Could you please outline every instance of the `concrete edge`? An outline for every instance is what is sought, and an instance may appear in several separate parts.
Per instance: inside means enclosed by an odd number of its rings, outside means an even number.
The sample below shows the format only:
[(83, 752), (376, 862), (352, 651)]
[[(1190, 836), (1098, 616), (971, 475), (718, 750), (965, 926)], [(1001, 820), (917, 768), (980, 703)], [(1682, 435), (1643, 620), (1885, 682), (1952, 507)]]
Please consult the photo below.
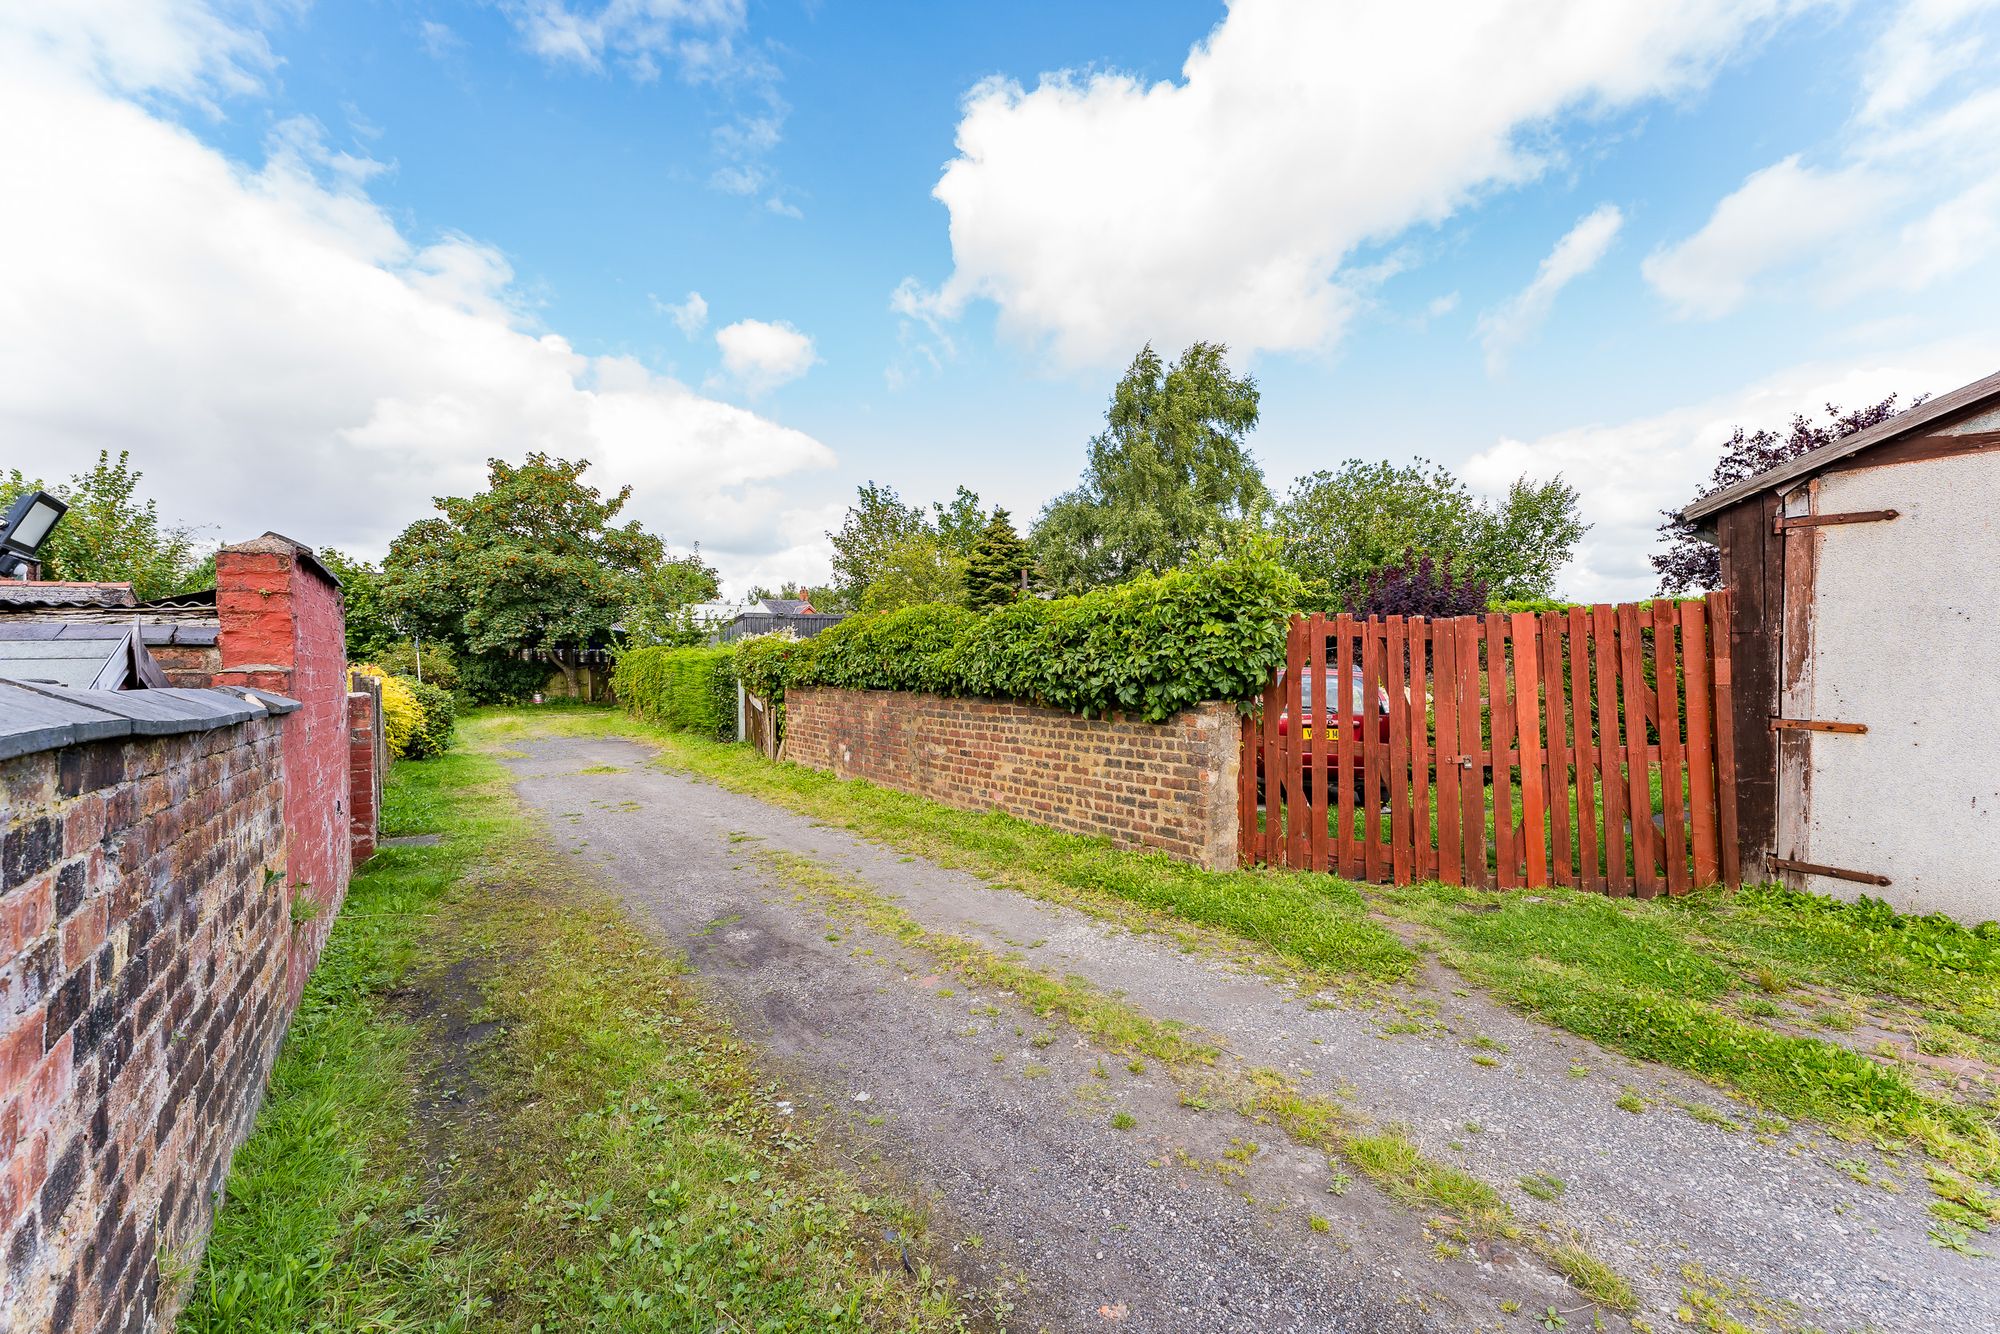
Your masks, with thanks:
[(0, 760), (88, 742), (138, 735), (159, 736), (204, 732), (265, 717), (281, 716), (299, 709), (298, 701), (257, 691), (235, 691), (219, 688), (128, 691), (74, 690), (52, 685), (0, 679)]

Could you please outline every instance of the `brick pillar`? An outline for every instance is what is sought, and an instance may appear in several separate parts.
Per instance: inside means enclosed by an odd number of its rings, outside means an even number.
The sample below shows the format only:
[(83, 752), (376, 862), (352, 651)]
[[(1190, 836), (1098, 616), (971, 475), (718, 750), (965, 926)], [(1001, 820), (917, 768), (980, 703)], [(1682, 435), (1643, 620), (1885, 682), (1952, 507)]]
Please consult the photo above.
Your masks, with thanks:
[(380, 684), (375, 678), (357, 677), (356, 684), (364, 687), (348, 694), (349, 716), (348, 740), (350, 833), (351, 863), (358, 867), (375, 853), (378, 838), (385, 751), (381, 720)]
[(287, 835), (287, 908), (297, 895), (311, 899), (315, 911), (292, 935), (290, 986), (294, 1003), (343, 900), (351, 871), (349, 728), (342, 595), (337, 578), (302, 544), (273, 532), (223, 549), (215, 556), (221, 668), (213, 680), (217, 686), (249, 686), (289, 696), (302, 705), (284, 729), (284, 819)]

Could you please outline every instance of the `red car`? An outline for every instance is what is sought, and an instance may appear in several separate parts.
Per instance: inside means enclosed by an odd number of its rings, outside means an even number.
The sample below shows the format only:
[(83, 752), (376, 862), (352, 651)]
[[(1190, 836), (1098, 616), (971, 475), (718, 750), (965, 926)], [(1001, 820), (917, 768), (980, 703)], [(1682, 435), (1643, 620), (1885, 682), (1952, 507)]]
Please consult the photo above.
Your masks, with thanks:
[[(1302, 689), (1309, 708), (1303, 719), (1300, 738), (1306, 771), (1305, 779), (1309, 797), (1315, 764), (1315, 747), (1323, 745), (1330, 749), (1339, 739), (1339, 722), (1324, 728), (1318, 720), (1333, 713), (1331, 681), (1315, 705), (1312, 674), (1309, 669), (1302, 672)], [(1348, 725), (1359, 735), (1364, 723), (1366, 688), (1362, 668), (1357, 665), (1351, 669)], [(1390, 738), (1390, 699), (1386, 688), (1377, 687), (1377, 710), (1378, 738), (1386, 745)], [(1366, 805), (1367, 798), (1364, 788), (1364, 758), (1358, 746), (1351, 761), (1357, 804)], [(1261, 746), (1257, 752), (1259, 799), (1264, 797), (1264, 760)], [(1278, 717), (1279, 735), (1288, 735), (1291, 724), (1290, 712), (1287, 708)], [(1282, 688), (1286, 673), (1281, 669), (1279, 679)]]

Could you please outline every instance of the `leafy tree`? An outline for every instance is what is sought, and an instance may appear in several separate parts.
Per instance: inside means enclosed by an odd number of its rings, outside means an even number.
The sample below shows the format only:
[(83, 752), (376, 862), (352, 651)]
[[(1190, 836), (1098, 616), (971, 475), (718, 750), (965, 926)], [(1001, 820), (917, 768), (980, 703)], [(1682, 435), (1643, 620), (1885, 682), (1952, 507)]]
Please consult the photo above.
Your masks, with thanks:
[(1059, 592), (1074, 592), (1180, 567), (1232, 526), (1261, 517), (1270, 499), (1260, 470), (1244, 443), (1258, 419), (1259, 394), (1253, 378), (1230, 374), (1223, 345), (1197, 342), (1168, 368), (1148, 344), (1136, 357), (1115, 388), (1106, 416), (1107, 429), (1091, 440), (1081, 485), (1048, 504), (1032, 529), (1031, 540), (1041, 568)]
[(945, 550), (962, 559), (970, 556), (985, 529), (986, 517), (977, 494), (961, 485), (956, 488), (953, 500), (948, 504), (936, 502), (932, 504), (933, 517), (931, 524)]
[(905, 579), (923, 565), (929, 548), (912, 542), (926, 536), (944, 556), (963, 562), (985, 525), (978, 495), (960, 485), (950, 504), (933, 502), (929, 510), (903, 501), (893, 487), (870, 482), (857, 489), (857, 502), (848, 509), (841, 529), (827, 534), (834, 547), (832, 598), (813, 600), (818, 610), (854, 609), (865, 605), (868, 588), (889, 569), (893, 552), (900, 563), (897, 588), (883, 595), (898, 605), (908, 605), (895, 599), (911, 596)]
[(45, 578), (57, 580), (131, 582), (134, 596), (142, 600), (213, 586), (213, 561), (195, 556), (196, 529), (161, 523), (155, 501), (135, 499), (144, 474), (130, 465), (128, 451), (121, 451), (114, 464), (108, 451), (100, 451), (95, 466), (64, 483), (51, 486), (11, 468), (0, 480), (0, 510), (24, 493), (45, 489), (70, 505), (39, 551)]
[(857, 502), (848, 509), (840, 530), (826, 534), (833, 545), (833, 586), (844, 605), (858, 606), (869, 584), (879, 574), (891, 551), (929, 527), (920, 508), (904, 503), (893, 487), (868, 481), (857, 489)]
[(325, 547), (319, 553), (320, 559), (340, 580), (343, 594), (346, 631), (346, 654), (350, 663), (379, 663), (390, 648), (406, 639), (391, 622), (383, 596), (381, 571), (371, 563), (355, 559), (332, 547)]
[(1475, 575), (1453, 571), (1454, 558), (1449, 553), (1439, 558), (1406, 550), (1400, 559), (1371, 573), (1354, 612), (1363, 616), (1415, 616), (1441, 618), (1470, 615), (1483, 611), (1489, 605), (1489, 586)]
[(1460, 578), (1477, 579), (1499, 598), (1543, 596), (1551, 590), (1556, 575), (1587, 527), (1578, 517), (1576, 492), (1559, 477), (1539, 485), (1518, 479), (1498, 507), (1479, 501), (1462, 482), (1441, 466), (1421, 459), (1400, 467), (1384, 462), (1349, 461), (1336, 472), (1319, 471), (1300, 478), (1276, 513), (1276, 524), (1287, 563), (1303, 578), (1315, 603), (1339, 609), (1359, 608), (1373, 576), (1411, 551), (1451, 558)]
[(913, 605), (931, 603), (963, 605), (965, 594), (965, 561), (948, 547), (943, 538), (929, 531), (921, 531), (889, 550), (878, 572), (862, 594), (859, 611), (882, 612)]
[[(1816, 423), (1803, 414), (1795, 414), (1785, 434), (1766, 429), (1749, 432), (1739, 425), (1728, 440), (1708, 482), (1688, 503), (1693, 504), (1730, 486), (1895, 416), (1897, 393), (1849, 413), (1827, 403), (1827, 423)], [(1667, 549), (1648, 558), (1661, 578), (1658, 591), (1661, 595), (1678, 595), (1694, 590), (1711, 590), (1721, 585), (1719, 548), (1696, 534), (1694, 525), (1680, 518), (1678, 510), (1662, 510), (1666, 522), (1658, 527)], [(1918, 395), (1910, 406), (1921, 404), (1929, 395)]]
[(636, 646), (658, 645), (689, 646), (705, 642), (705, 631), (695, 623), (692, 605), (719, 597), (719, 572), (703, 560), (698, 543), (685, 557), (664, 556), (638, 573), (632, 588), (632, 601), (623, 618), (625, 643)]
[(966, 605), (974, 610), (985, 610), (1017, 600), (1023, 594), (1023, 572), (1033, 567), (1031, 550), (1014, 529), (1008, 510), (996, 507), (984, 527), (967, 560), (964, 575)]
[(561, 460), (536, 451), (517, 467), (497, 458), (489, 461), (489, 489), (469, 497), (438, 497), (435, 502), (443, 517), (413, 523), (392, 545), (384, 565), (384, 600), (396, 622), (430, 638), (443, 638), (472, 655), (545, 651), (562, 672), (572, 696), (578, 692), (577, 659), (582, 650), (609, 642), (613, 626), (639, 599), (643, 578), (665, 560), (664, 544), (634, 521), (613, 525), (630, 496), (629, 486), (609, 497), (580, 480), (589, 462)]

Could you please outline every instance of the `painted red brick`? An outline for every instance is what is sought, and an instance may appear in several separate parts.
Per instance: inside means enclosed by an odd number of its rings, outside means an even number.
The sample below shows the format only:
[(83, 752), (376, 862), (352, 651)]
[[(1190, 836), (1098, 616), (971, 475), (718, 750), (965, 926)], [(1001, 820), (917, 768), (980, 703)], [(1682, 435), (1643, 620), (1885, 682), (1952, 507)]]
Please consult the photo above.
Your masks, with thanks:
[(291, 941), (293, 1004), (343, 902), (352, 867), (347, 695), (343, 600), (337, 582), (305, 545), (270, 532), (255, 540), (222, 549), (216, 559), (221, 670), (215, 676), (216, 686), (251, 686), (298, 699), (302, 708), (287, 719), (283, 736), (284, 806), (290, 852), (284, 871), (287, 899), (302, 894), (319, 907), (308, 926)]
[(42, 1331), (65, 1309), (74, 1330), (170, 1328), (173, 1312), (160, 1280), (162, 1256), (198, 1257), (229, 1156), (247, 1133), (292, 1008), (305, 925), (294, 926), (288, 911), (283, 720), (272, 718), (191, 734), (99, 742), (0, 761), (0, 837), (21, 848), (61, 847), (63, 858), (0, 893), (0, 905), (17, 937), (0, 956), (0, 1256), (0, 1329)]
[(904, 692), (809, 689), (788, 691), (783, 756), (801, 764), (972, 810), (999, 810), (1070, 832), (1106, 837), (1121, 848), (1158, 851), (1212, 870), (1236, 865), (1239, 726), (1232, 706), (1206, 703), (1157, 725), (1123, 718), (1085, 719), (1066, 712), (1007, 701), (952, 698)]

